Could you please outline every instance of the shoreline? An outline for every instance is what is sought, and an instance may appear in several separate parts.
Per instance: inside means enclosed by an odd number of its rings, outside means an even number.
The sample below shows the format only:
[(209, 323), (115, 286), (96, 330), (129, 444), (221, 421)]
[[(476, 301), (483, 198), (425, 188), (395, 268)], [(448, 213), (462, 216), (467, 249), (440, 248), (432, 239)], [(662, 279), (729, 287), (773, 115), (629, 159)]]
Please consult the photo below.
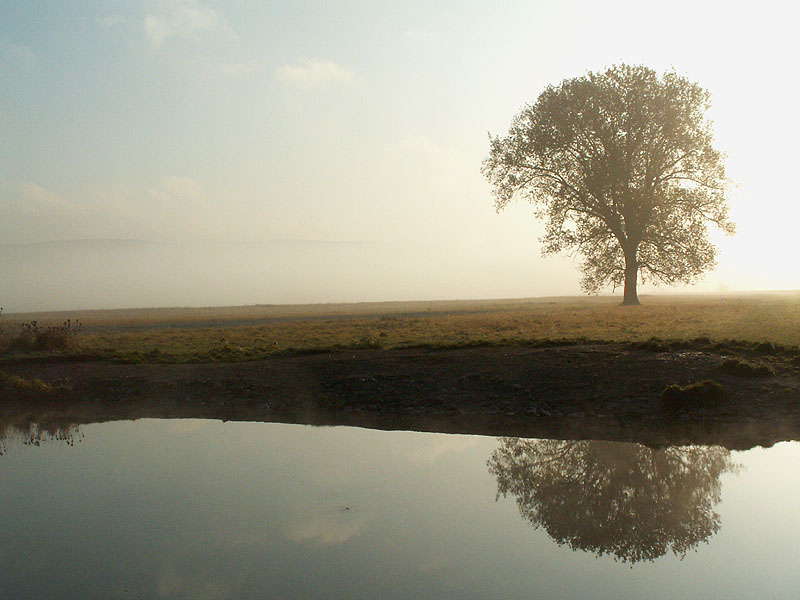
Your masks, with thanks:
[[(680, 444), (718, 444), (734, 449), (800, 439), (800, 367), (774, 356), (762, 357), (774, 374), (761, 377), (744, 377), (726, 373), (719, 367), (730, 356), (709, 350), (654, 352), (621, 344), (580, 344), (550, 347), (498, 346), (450, 349), (344, 350), (316, 354), (279, 356), (253, 362), (189, 364), (121, 364), (86, 362), (17, 363), (3, 366), (5, 373), (70, 387), (69, 398), (15, 402), (6, 398), (0, 407), (0, 426), (15, 421), (53, 426), (138, 418), (210, 418), (226, 420), (298, 423), (500, 436), (633, 441), (649, 445)], [(697, 402), (680, 411), (666, 407), (661, 395), (667, 386), (684, 386), (711, 379), (721, 384), (725, 398), (713, 403)]]

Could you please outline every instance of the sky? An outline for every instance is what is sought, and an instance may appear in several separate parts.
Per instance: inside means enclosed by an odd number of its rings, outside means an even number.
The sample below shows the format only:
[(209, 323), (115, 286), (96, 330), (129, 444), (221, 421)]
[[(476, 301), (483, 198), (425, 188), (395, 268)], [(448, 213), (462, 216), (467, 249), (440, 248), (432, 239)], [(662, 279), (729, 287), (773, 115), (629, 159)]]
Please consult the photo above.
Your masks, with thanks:
[(580, 294), (579, 257), (541, 257), (542, 224), (533, 218), (531, 207), (521, 202), (495, 214), (490, 186), (479, 171), (489, 151), (488, 133), (504, 135), (514, 115), (549, 85), (621, 62), (674, 70), (710, 90), (716, 145), (727, 154), (731, 216), (738, 226), (736, 236), (711, 235), (720, 250), (718, 267), (692, 288), (642, 287), (642, 293), (799, 289), (797, 253), (798, 193), (790, 178), (797, 152), (796, 12), (790, 3), (573, 1), (557, 2), (406, 2), (20, 1), (0, 3), (0, 305), (12, 311), (147, 306), (520, 297)]

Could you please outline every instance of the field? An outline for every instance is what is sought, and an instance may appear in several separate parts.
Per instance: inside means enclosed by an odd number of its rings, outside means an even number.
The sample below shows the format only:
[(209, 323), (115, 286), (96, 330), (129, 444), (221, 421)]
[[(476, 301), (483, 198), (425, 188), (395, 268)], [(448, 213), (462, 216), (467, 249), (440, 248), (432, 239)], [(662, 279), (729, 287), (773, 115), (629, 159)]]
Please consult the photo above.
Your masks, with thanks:
[[(198, 308), (140, 309), (4, 315), (2, 323), (6, 341), (12, 337), (21, 323), (35, 321), (39, 327), (56, 326), (71, 318), (70, 344), (57, 354), (68, 354), (77, 359), (109, 359), (121, 362), (235, 362), (295, 351), (322, 351), (340, 348), (394, 349), (420, 346), (437, 348), (476, 345), (507, 345), (562, 341), (642, 342), (654, 338), (677, 341), (707, 338), (713, 342), (729, 340), (792, 347), (800, 346), (800, 291), (783, 293), (700, 296), (643, 296), (641, 307), (622, 307), (617, 297), (555, 298), (467, 301), (409, 302)], [(25, 360), (45, 353), (33, 351), (5, 353), (4, 360)]]
[[(641, 307), (621, 307), (616, 297), (507, 300), (118, 310), (2, 316), (4, 350), (0, 354), (0, 431), (10, 428), (29, 433), (69, 431), (72, 424), (124, 418), (209, 418), (348, 425), (464, 433), (628, 440), (646, 443), (720, 443), (736, 448), (800, 437), (800, 292), (753, 295), (644, 297)], [(37, 349), (39, 335), (50, 349)]]

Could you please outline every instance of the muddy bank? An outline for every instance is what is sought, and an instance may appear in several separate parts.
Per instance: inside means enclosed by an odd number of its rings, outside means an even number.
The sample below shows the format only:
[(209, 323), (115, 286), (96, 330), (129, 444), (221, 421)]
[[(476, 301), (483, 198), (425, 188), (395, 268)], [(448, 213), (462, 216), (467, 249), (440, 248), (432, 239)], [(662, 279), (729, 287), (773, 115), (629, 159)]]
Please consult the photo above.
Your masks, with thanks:
[[(421, 349), (344, 351), (304, 356), (283, 356), (247, 364), (123, 365), (103, 363), (60, 363), (7, 365), (5, 372), (71, 387), (70, 399), (46, 403), (38, 409), (35, 402), (20, 406), (7, 399), (0, 408), (0, 424), (22, 419), (78, 424), (128, 418), (194, 418), (301, 423), (504, 436), (635, 441), (651, 445), (697, 443), (743, 448), (800, 438), (800, 368), (782, 356), (749, 357), (774, 374), (749, 378), (725, 372), (719, 368), (730, 357), (710, 351), (651, 352), (608, 343), (542, 348), (513, 346), (436, 350)], [(707, 406), (700, 403), (682, 411), (668, 410), (660, 398), (667, 385), (683, 386), (708, 379), (721, 383), (725, 400)]]

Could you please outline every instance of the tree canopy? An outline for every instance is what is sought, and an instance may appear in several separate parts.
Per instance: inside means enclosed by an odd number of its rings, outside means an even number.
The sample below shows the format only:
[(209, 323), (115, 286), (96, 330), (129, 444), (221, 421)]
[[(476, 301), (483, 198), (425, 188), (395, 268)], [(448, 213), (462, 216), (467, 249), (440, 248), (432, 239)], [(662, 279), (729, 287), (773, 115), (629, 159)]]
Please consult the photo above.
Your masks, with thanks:
[(709, 93), (673, 71), (660, 76), (645, 66), (616, 65), (601, 73), (590, 73), (544, 89), (535, 104), (526, 105), (513, 120), (507, 137), (490, 137), (491, 150), (481, 169), (493, 187), (496, 210), (501, 210), (517, 197), (533, 203), (536, 216), (546, 220), (546, 232), (543, 238), (543, 255), (569, 250), (584, 256), (582, 286), (587, 293), (598, 292), (605, 284), (624, 285), (624, 304), (638, 304), (637, 285), (639, 277), (669, 284), (695, 282), (703, 272), (715, 264), (717, 250), (708, 240), (708, 223), (713, 223), (728, 234), (735, 230), (728, 218), (724, 156), (713, 147), (712, 127), (705, 114), (709, 106)]

